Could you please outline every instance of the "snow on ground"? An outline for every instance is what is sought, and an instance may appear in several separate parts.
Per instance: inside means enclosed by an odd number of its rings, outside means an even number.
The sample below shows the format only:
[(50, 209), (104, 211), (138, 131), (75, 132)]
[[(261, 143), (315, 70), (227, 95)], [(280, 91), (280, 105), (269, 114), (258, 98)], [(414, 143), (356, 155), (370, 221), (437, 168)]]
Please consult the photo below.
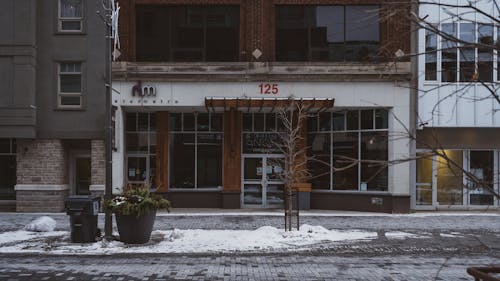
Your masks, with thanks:
[(398, 239), (417, 238), (428, 238), (432, 236), (432, 234), (428, 233), (423, 233), (419, 235), (418, 234), (401, 231), (389, 231), (385, 233), (385, 237), (387, 237), (387, 239)]
[[(286, 231), (269, 226), (265, 226), (254, 230), (207, 230), (191, 229), (183, 230), (175, 229), (171, 231), (155, 231), (152, 238), (157, 242), (144, 245), (129, 245), (116, 241), (109, 242), (103, 241), (86, 244), (73, 244), (69, 242), (69, 232), (48, 232), (59, 238), (59, 242), (53, 240), (49, 243), (43, 242), (23, 241), (40, 233), (25, 234), (18, 239), (14, 240), (18, 232), (7, 232), (2, 234), (3, 240), (0, 241), (0, 253), (27, 252), (33, 252), (57, 254), (105, 254), (128, 253), (196, 253), (219, 252), (248, 252), (277, 250), (282, 251), (294, 251), (307, 250), (308, 246), (328, 242), (361, 240), (377, 238), (377, 233), (354, 230), (347, 231), (329, 230), (319, 226), (302, 225), (299, 231), (284, 232)], [(18, 241), (14, 245), (10, 242)]]
[(54, 231), (55, 228), (57, 224), (55, 220), (52, 218), (47, 216), (43, 216), (34, 220), (25, 226), (25, 230), (29, 231), (42, 232), (47, 232)]
[(9, 244), (17, 242), (29, 241), (34, 240), (38, 240), (42, 238), (58, 237), (69, 234), (67, 233), (69, 232), (61, 231), (38, 232), (24, 231), (26, 230), (18, 230), (20, 231), (15, 231), (0, 233), (0, 247), (4, 244)]

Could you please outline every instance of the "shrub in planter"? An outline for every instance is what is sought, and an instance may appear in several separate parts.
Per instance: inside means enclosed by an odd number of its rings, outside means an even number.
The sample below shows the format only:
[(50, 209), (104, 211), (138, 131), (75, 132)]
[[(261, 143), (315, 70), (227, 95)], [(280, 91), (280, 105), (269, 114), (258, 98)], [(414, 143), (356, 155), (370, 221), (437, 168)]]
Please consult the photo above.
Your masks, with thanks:
[(130, 189), (122, 194), (116, 196), (110, 200), (106, 200), (104, 204), (105, 209), (115, 213), (116, 221), (121, 241), (130, 244), (142, 244), (149, 241), (156, 215), (156, 211), (159, 209), (165, 209), (168, 211), (170, 207), (170, 202), (162, 197), (155, 194), (151, 194), (146, 188), (137, 188), (135, 189)]

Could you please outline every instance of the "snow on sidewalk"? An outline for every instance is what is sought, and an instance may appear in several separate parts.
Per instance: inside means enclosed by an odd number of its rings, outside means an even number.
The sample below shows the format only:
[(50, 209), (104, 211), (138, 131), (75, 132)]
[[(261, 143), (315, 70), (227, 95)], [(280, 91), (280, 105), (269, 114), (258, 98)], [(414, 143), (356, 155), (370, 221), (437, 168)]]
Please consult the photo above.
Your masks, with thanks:
[(347, 231), (329, 230), (320, 226), (302, 225), (299, 231), (284, 232), (286, 231), (269, 226), (265, 226), (252, 231), (248, 230), (207, 230), (191, 229), (183, 230), (175, 229), (171, 231), (154, 231), (152, 243), (144, 245), (129, 245), (116, 241), (109, 242), (103, 241), (86, 244), (74, 244), (69, 242), (69, 232), (45, 232), (46, 237), (56, 238), (49, 242), (29, 241), (34, 237), (43, 237), (36, 233), (27, 236), (23, 233), (18, 240), (14, 237), (20, 232), (8, 232), (1, 234), (0, 247), (0, 253), (22, 253), (27, 252), (32, 253), (65, 254), (108, 254), (131, 253), (200, 253), (221, 252), (228, 253), (233, 252), (294, 251), (307, 250), (309, 246), (326, 242), (363, 240), (376, 238), (378, 233), (354, 230)]

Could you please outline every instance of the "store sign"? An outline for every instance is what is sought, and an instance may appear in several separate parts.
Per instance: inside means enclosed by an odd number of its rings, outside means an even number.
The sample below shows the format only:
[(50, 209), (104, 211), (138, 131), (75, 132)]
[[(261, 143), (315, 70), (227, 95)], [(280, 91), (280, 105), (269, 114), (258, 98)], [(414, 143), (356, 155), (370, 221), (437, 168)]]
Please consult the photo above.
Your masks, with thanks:
[(154, 86), (150, 85), (145, 85), (143, 86), (140, 81), (137, 84), (132, 87), (132, 96), (135, 97), (156, 97), (156, 89)]
[(279, 143), (281, 142), (279, 135), (276, 133), (243, 133), (243, 153), (270, 154), (282, 154)]

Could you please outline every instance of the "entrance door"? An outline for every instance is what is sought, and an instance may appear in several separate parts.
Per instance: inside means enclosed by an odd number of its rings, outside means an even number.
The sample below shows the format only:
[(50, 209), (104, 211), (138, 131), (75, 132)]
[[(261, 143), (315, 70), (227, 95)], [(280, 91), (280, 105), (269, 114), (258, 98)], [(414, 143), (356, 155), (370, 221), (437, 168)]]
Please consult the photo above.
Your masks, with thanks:
[(265, 155), (253, 156), (243, 156), (243, 177), (242, 188), (241, 205), (245, 208), (278, 208), (283, 206), (283, 196), (284, 184), (281, 178), (283, 163), (283, 156), (273, 156)]
[(76, 156), (75, 159), (74, 183), (75, 187), (75, 193), (78, 195), (90, 195), (89, 187), (91, 183), (91, 158), (87, 156)]

